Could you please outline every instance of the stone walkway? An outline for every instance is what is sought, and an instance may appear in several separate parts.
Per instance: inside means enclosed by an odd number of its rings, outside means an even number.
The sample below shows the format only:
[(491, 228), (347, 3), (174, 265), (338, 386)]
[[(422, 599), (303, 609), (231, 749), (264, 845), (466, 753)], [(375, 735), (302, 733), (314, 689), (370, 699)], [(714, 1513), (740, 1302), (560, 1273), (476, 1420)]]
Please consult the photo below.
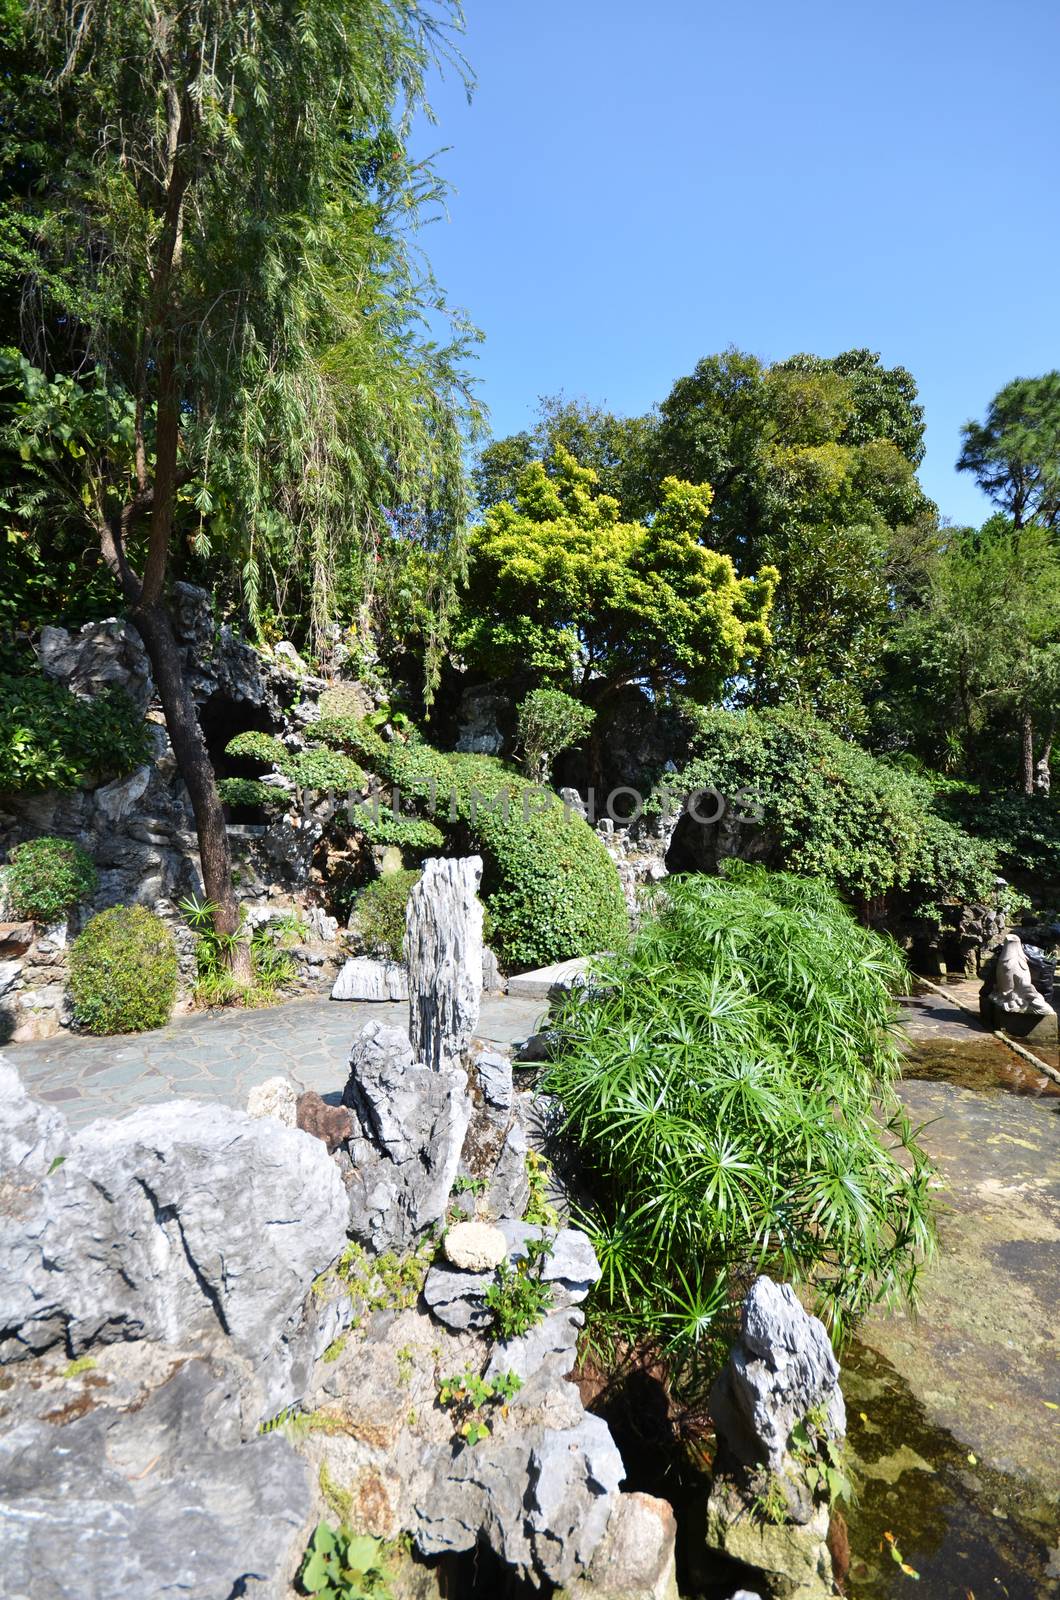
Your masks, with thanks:
[[(67, 1033), (43, 1042), (0, 1047), (0, 1060), (16, 1067), (30, 1095), (57, 1105), (75, 1129), (100, 1116), (115, 1115), (184, 1095), (244, 1107), (250, 1087), (275, 1074), (285, 1074), (301, 1088), (314, 1089), (324, 1095), (340, 1093), (345, 1083), (345, 1066), (353, 1036), (367, 1021), (377, 1019), (407, 1027), (407, 1003), (339, 1003), (319, 996), (258, 1010), (232, 1010), (178, 1018), (162, 1029), (143, 1034), (96, 1039)], [(519, 1041), (533, 1033), (545, 1007), (541, 1000), (484, 996), (478, 1033), (481, 1038), (501, 1045)]]

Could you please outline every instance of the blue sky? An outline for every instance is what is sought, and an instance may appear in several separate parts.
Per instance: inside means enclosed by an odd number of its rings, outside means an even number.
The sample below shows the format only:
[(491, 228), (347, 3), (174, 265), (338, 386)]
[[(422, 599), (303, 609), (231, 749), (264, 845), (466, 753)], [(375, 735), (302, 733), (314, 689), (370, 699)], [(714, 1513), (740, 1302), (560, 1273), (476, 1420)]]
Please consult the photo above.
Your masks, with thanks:
[(961, 422), (983, 412), (1002, 382), (1060, 366), (1057, 73), (1060, 0), (894, 0), (890, 2), (657, 0), (654, 6), (619, 0), (466, 0), (465, 52), (479, 80), (470, 107), (454, 75), (431, 85), (439, 127), (416, 132), (419, 150), (451, 146), (438, 165), (455, 187), (448, 215), (419, 236), (441, 285), (486, 333), (477, 363), (495, 435), (526, 427), (540, 394), (582, 395), (626, 414), (646, 410), (701, 356), (733, 343), (768, 359), (865, 345), (912, 369), (928, 416), (924, 487), (954, 521), (979, 521), (986, 505), (971, 480), (954, 472)]

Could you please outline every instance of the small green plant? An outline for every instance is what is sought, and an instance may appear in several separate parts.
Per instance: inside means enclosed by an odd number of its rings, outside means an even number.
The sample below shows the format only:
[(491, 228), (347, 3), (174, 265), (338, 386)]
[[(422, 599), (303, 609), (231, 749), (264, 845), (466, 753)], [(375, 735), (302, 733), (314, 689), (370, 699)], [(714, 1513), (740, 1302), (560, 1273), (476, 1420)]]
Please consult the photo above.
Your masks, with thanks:
[(450, 1411), (454, 1421), (456, 1436), (470, 1447), (491, 1435), (492, 1427), (489, 1413), (496, 1409), (503, 1416), (507, 1416), (507, 1406), (522, 1387), (522, 1379), (512, 1371), (490, 1380), (469, 1372), (441, 1379), (437, 1394), (438, 1404)]
[(754, 1492), (750, 1503), (751, 1515), (757, 1522), (780, 1526), (789, 1519), (788, 1497), (781, 1479), (775, 1472), (762, 1470), (753, 1477), (751, 1486)]
[(46, 925), (53, 923), (74, 907), (89, 899), (98, 885), (98, 875), (92, 859), (80, 845), (65, 839), (43, 836), (14, 847), (11, 851), (5, 877), (6, 892), (16, 915)]
[(541, 688), (530, 692), (519, 705), (517, 728), (519, 742), (522, 748), (524, 769), (531, 778), (547, 780), (552, 762), (561, 751), (579, 742), (591, 729), (597, 713), (569, 695), (557, 690)]
[(412, 888), (421, 875), (416, 871), (401, 870), (381, 876), (369, 883), (360, 891), (354, 904), (354, 922), (368, 953), (388, 957), (396, 962), (402, 960), (407, 900)]
[(142, 906), (118, 906), (94, 915), (70, 948), (69, 977), (76, 1018), (90, 1032), (101, 1034), (137, 1032), (163, 1026), (169, 1019), (177, 993), (178, 959), (174, 938), (162, 920)]
[(331, 1475), (326, 1461), (322, 1461), (319, 1469), (318, 1481), (321, 1493), (328, 1507), (341, 1523), (349, 1523), (352, 1516), (353, 1495), (350, 1491), (342, 1488)]
[(411, 1380), (414, 1358), (414, 1352), (410, 1346), (404, 1345), (396, 1354), (398, 1381), (401, 1386), (407, 1387)]
[(368, 842), (381, 845), (392, 845), (412, 851), (440, 850), (445, 841), (441, 830), (431, 821), (410, 816), (397, 815), (386, 805), (373, 806), (357, 802), (349, 811), (350, 823)]
[(352, 1241), (346, 1246), (335, 1265), (315, 1279), (311, 1291), (319, 1298), (332, 1298), (338, 1292), (346, 1292), (355, 1300), (360, 1300), (365, 1314), (380, 1310), (403, 1310), (415, 1306), (436, 1251), (436, 1240), (429, 1234), (416, 1251), (403, 1256), (390, 1251), (373, 1257), (359, 1243)]
[(356, 1534), (343, 1522), (337, 1528), (322, 1520), (314, 1532), (299, 1571), (298, 1582), (304, 1594), (325, 1596), (329, 1600), (390, 1600), (391, 1592), (383, 1542), (370, 1536)]
[(231, 969), (232, 952), (245, 934), (221, 934), (214, 927), (216, 903), (191, 896), (181, 901), (179, 909), (197, 936), (196, 949), (197, 979), (194, 991), (195, 1004), (205, 1008), (237, 1004), (249, 1006), (268, 1005), (276, 999), (278, 991), (295, 979), (297, 971), (293, 956), (281, 946), (286, 937), (304, 938), (307, 930), (293, 914), (262, 925), (251, 936), (250, 949), (254, 980), (250, 986), (238, 982)]
[(284, 791), (257, 779), (229, 777), (219, 781), (218, 789), (224, 803), (232, 807), (258, 807), (268, 809), (282, 809), (287, 803), (287, 796)]
[(496, 1270), (496, 1278), (486, 1291), (485, 1304), (493, 1313), (493, 1327), (501, 1339), (508, 1340), (520, 1336), (539, 1323), (553, 1306), (552, 1287), (541, 1278), (542, 1267), (551, 1249), (552, 1240), (528, 1238), (525, 1245), (526, 1253), (513, 1267), (507, 1260), (501, 1261)]
[(557, 1228), (559, 1224), (558, 1212), (548, 1199), (548, 1185), (552, 1172), (551, 1163), (535, 1149), (528, 1149), (525, 1158), (525, 1169), (529, 1187), (529, 1196), (523, 1217), (525, 1222), (547, 1228)]
[(842, 1444), (827, 1431), (826, 1421), (822, 1415), (811, 1412), (792, 1429), (788, 1444), (789, 1452), (800, 1465), (805, 1480), (817, 1499), (825, 1500), (830, 1504), (842, 1499), (848, 1502), (853, 1498), (852, 1486), (846, 1471)]
[(330, 1343), (323, 1353), (322, 1360), (328, 1363), (338, 1360), (346, 1347), (347, 1339), (346, 1335), (341, 1335)]
[(454, 1181), (451, 1192), (455, 1195), (465, 1193), (477, 1196), (483, 1194), (488, 1187), (488, 1180), (484, 1177), (473, 1177), (460, 1174)]

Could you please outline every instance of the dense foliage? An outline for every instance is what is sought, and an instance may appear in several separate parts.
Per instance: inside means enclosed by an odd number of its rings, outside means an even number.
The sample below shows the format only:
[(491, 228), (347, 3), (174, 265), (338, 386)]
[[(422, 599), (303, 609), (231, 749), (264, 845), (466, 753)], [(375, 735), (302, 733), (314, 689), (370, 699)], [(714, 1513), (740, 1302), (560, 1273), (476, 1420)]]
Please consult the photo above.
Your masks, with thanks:
[(0, 792), (14, 793), (74, 788), (87, 780), (123, 776), (148, 759), (150, 749), (145, 721), (123, 691), (112, 689), (89, 698), (78, 697), (56, 681), (36, 676), (0, 677)]
[(3, 889), (15, 915), (45, 925), (53, 924), (69, 911), (90, 899), (98, 884), (98, 873), (90, 855), (77, 842), (43, 835), (14, 847), (10, 852), (8, 865), (3, 875)]
[[(615, 947), (624, 941), (627, 923), (625, 905), (616, 869), (602, 842), (580, 816), (567, 813), (560, 799), (530, 784), (509, 765), (492, 757), (444, 753), (417, 739), (384, 741), (374, 730), (349, 717), (316, 724), (316, 733), (355, 755), (396, 794), (409, 822), (420, 820), (442, 831), (448, 851), (477, 850), (484, 858), (482, 897), (491, 920), (491, 939), (504, 969), (520, 970)], [(387, 810), (380, 808), (380, 821), (388, 820)]]
[(806, 714), (790, 708), (773, 711), (733, 713), (718, 710), (701, 713), (692, 762), (665, 785), (673, 797), (712, 787), (731, 799), (742, 792), (757, 802), (762, 811), (760, 855), (771, 866), (830, 884), (854, 905), (862, 907), (904, 890), (911, 913), (936, 917), (942, 901), (989, 902), (994, 898), (995, 859), (990, 849), (935, 813), (932, 786), (903, 769), (878, 759)]
[(841, 1330), (878, 1301), (904, 1302), (914, 1295), (919, 1265), (932, 1245), (928, 1169), (892, 1088), (898, 1064), (892, 998), (906, 974), (896, 946), (859, 926), (825, 886), (734, 864), (724, 878), (673, 878), (629, 950), (600, 964), (596, 986), (572, 998), (560, 1018), (561, 1055), (546, 1071), (544, 1087), (558, 1097), (588, 1167), (597, 1209), (596, 1237), (603, 1273), (596, 1316), (639, 1340), (658, 1338), (693, 1366), (714, 1321), (759, 1270), (807, 1287), (831, 1326)]
[(747, 668), (769, 641), (768, 621), (776, 574), (770, 567), (738, 579), (731, 559), (711, 547), (705, 534), (713, 496), (709, 486), (668, 478), (662, 483), (654, 515), (646, 522), (622, 522), (619, 501), (599, 493), (596, 474), (559, 447), (553, 476), (535, 462), (520, 475), (516, 502), (495, 504), (470, 534), (469, 598), (464, 606), (456, 643), (471, 665), (491, 674), (530, 672), (540, 681), (575, 681), (598, 697), (629, 682), (645, 681), (657, 690), (674, 683), (705, 699), (720, 693), (727, 679)]
[(522, 751), (524, 768), (530, 777), (547, 779), (554, 757), (562, 751), (579, 742), (589, 731), (595, 719), (593, 711), (562, 691), (541, 688), (531, 691), (519, 705), (517, 719), (517, 738)]
[(76, 1020), (88, 1031), (100, 1035), (138, 1032), (160, 1027), (168, 1022), (177, 993), (178, 962), (175, 941), (165, 923), (143, 906), (116, 906), (93, 916), (70, 948), (69, 979)]
[(406, 910), (409, 894), (420, 875), (419, 871), (404, 869), (383, 875), (367, 884), (359, 893), (354, 904), (354, 923), (367, 952), (372, 955), (385, 956), (395, 961), (402, 961), (406, 921)]

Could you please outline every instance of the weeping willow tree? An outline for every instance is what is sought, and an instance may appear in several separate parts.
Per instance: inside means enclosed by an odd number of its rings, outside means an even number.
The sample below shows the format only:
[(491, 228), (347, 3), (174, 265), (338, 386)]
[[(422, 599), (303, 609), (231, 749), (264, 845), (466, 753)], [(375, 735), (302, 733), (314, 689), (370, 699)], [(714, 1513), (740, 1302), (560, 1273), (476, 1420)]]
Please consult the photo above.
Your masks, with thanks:
[(32, 481), (26, 503), (42, 525), (51, 513), (90, 526), (150, 656), (175, 753), (195, 807), (205, 884), (221, 934), (238, 931), (223, 814), (192, 701), (184, 684), (166, 595), (173, 568), (194, 555), (221, 579), (235, 572), (249, 616), (303, 612), (311, 643), (326, 634), (340, 584), (370, 605), (378, 572), (394, 570), (393, 546), (412, 530), (443, 618), (460, 568), (465, 502), (462, 445), (476, 414), (464, 369), (472, 330), (451, 314), (414, 248), (413, 230), (441, 197), (435, 170), (408, 154), (409, 119), (424, 106), (425, 75), (436, 61), (463, 70), (451, 43), (461, 15), (444, 0), (29, 0), (5, 24), (18, 35), (21, 72), (8, 82), (41, 81), (48, 101), (34, 125), (5, 115), (34, 159), (7, 160), (0, 213), (0, 266), (5, 294), (18, 293), (18, 347), (7, 354), (6, 379), (21, 386), (7, 434)]

